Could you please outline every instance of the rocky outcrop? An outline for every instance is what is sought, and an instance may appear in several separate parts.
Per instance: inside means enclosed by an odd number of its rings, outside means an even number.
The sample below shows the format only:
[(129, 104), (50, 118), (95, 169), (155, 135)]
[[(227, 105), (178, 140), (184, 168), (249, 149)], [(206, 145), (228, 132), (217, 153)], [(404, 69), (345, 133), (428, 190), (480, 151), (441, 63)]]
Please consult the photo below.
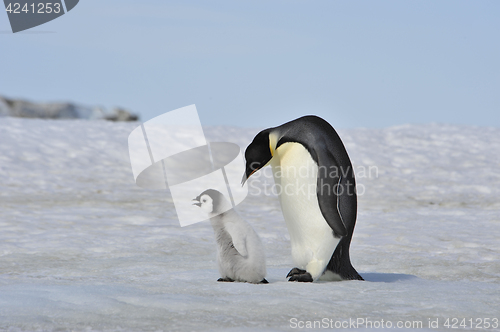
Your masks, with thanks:
[(90, 107), (67, 102), (59, 103), (37, 103), (21, 99), (13, 99), (0, 96), (0, 116), (6, 116), (26, 118), (59, 119), (87, 119), (91, 120), (100, 119), (115, 121), (137, 121), (139, 116), (121, 108), (114, 108), (110, 112), (100, 107)]

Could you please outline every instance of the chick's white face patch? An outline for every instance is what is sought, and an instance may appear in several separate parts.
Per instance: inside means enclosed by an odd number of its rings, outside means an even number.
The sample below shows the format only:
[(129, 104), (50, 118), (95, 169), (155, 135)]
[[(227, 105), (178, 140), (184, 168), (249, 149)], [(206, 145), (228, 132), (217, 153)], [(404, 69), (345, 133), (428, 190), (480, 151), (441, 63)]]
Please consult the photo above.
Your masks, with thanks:
[(240, 147), (236, 144), (228, 142), (208, 142), (205, 137), (195, 105), (191, 105), (161, 115), (150, 120), (133, 130), (128, 138), (129, 153), (134, 180), (138, 186), (147, 189), (169, 189), (181, 226), (185, 226), (206, 220), (208, 214), (197, 206), (192, 204), (192, 200), (202, 192), (208, 189), (214, 189), (219, 191), (231, 201), (231, 207), (241, 203), (248, 194), (248, 187), (240, 185), (240, 176), (245, 170), (244, 158)]
[(214, 209), (213, 205), (213, 201), (211, 197), (207, 195), (204, 195), (200, 198), (201, 208), (204, 212), (208, 214), (212, 213)]

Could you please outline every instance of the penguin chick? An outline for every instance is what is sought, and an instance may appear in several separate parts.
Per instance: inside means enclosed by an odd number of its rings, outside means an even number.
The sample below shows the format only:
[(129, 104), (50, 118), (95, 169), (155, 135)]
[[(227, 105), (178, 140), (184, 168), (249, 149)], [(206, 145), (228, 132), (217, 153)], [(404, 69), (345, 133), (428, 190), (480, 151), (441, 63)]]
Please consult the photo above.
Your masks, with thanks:
[(259, 237), (250, 225), (242, 219), (232, 207), (228, 200), (219, 191), (212, 189), (208, 189), (203, 192), (193, 200), (193, 204), (198, 206), (209, 215), (212, 227), (213, 227), (217, 244), (217, 257), (218, 267), (221, 277), (218, 281), (236, 281), (254, 283), (269, 283), (265, 278), (266, 274), (265, 256), (262, 244)]

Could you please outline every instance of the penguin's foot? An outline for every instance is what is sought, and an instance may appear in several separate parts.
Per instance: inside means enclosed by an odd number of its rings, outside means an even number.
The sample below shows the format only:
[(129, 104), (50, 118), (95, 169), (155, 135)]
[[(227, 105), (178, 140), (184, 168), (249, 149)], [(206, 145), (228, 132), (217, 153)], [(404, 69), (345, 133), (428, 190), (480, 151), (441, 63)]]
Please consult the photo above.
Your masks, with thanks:
[(265, 278), (263, 279), (258, 283), (263, 284), (268, 284), (269, 283)]
[(294, 281), (303, 282), (313, 282), (313, 279), (310, 273), (308, 272), (306, 272), (302, 274), (296, 274), (292, 275), (288, 281), (290, 282)]
[(311, 282), (314, 280), (313, 279), (310, 273), (305, 270), (303, 270), (298, 268), (294, 268), (288, 273), (287, 278), (289, 278), (288, 282), (289, 281), (307, 282)]
[(292, 276), (294, 275), (298, 275), (306, 273), (306, 270), (303, 270), (295, 267), (291, 270), (290, 271), (287, 276), (287, 278)]
[(216, 281), (221, 282), (234, 282), (234, 280), (228, 277), (224, 277), (226, 278), (220, 278)]

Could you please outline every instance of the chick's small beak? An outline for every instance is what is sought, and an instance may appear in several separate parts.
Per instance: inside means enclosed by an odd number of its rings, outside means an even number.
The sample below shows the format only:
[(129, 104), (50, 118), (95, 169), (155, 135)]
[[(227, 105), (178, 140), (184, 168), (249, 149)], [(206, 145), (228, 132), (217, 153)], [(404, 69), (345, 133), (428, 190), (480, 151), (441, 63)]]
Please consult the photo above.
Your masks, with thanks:
[(201, 207), (201, 202), (197, 201), (199, 200), (195, 198), (196, 199), (191, 200), (194, 201), (196, 201), (191, 205), (197, 205), (195, 206)]

